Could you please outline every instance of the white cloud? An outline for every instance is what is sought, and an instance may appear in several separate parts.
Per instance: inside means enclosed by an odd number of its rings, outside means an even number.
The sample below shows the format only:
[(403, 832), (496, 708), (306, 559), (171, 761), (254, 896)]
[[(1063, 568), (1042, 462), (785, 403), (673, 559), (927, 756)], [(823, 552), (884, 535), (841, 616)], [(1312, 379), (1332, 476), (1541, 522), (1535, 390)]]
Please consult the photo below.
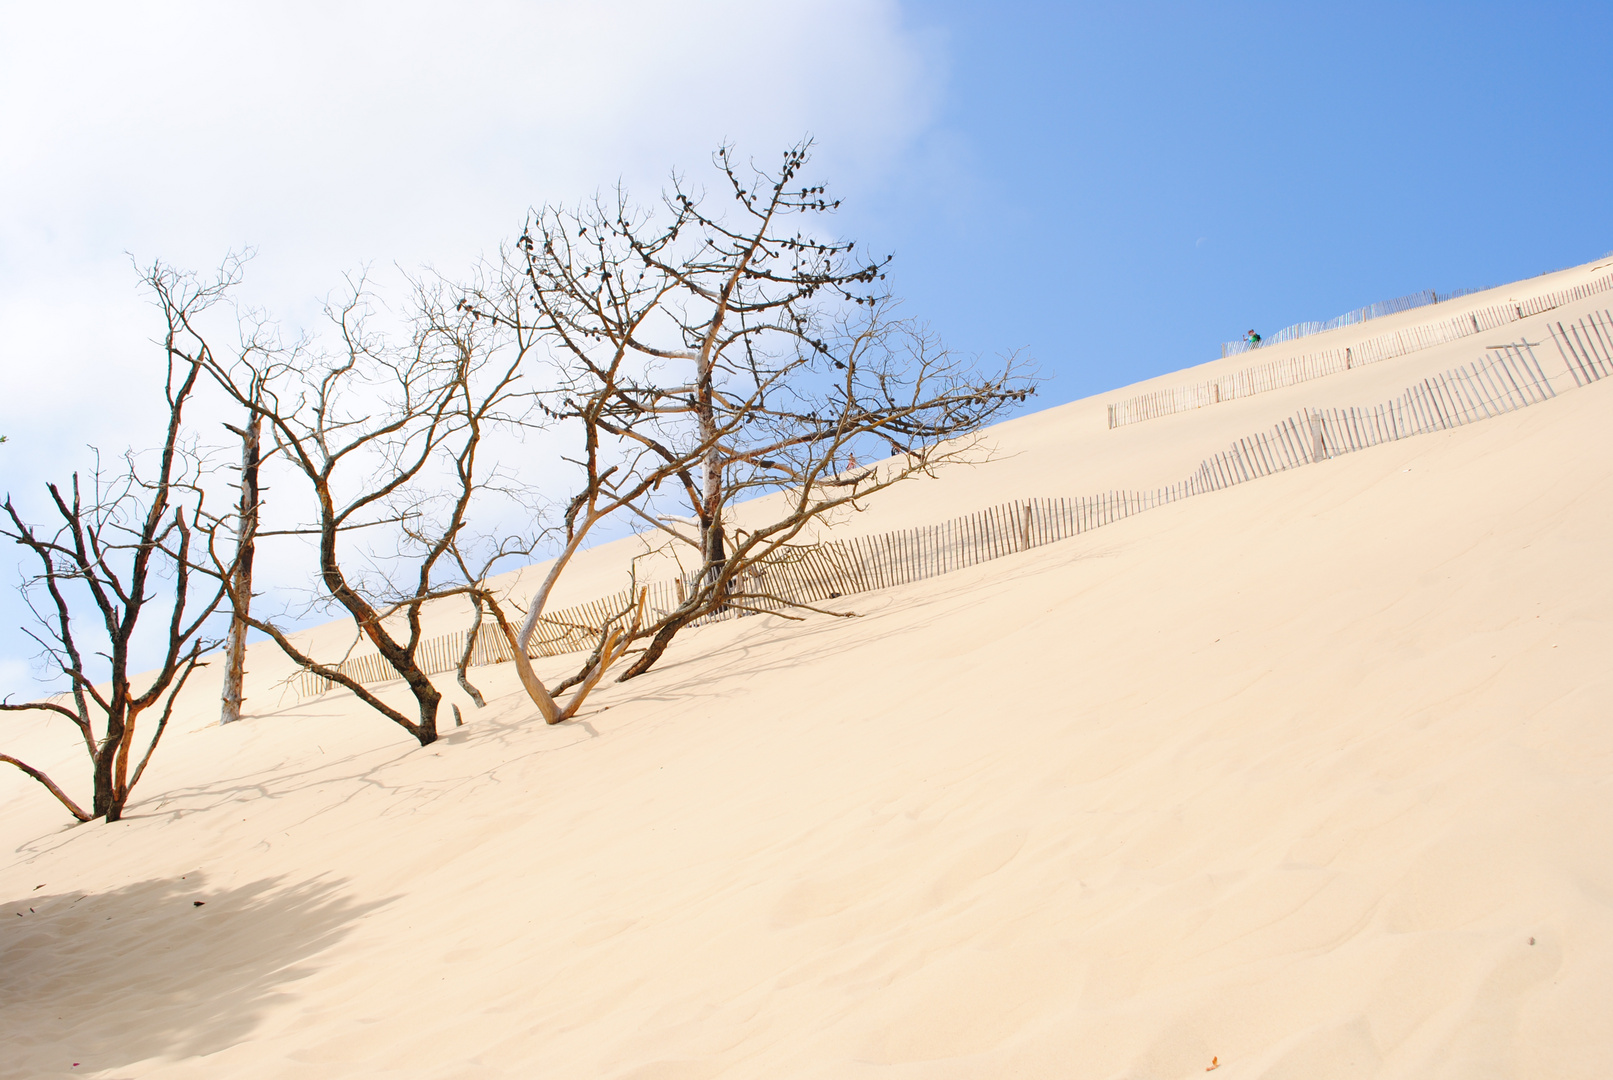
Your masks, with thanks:
[(696, 166), (725, 137), (768, 155), (808, 130), (822, 137), (827, 164), (836, 171), (868, 172), (905, 147), (924, 123), (933, 89), (922, 45), (903, 31), (893, 3), (824, 3), (788, 6), (739, 2), (633, 3), (267, 5), (252, 10), (208, 4), (15, 7), (0, 74), (5, 110), (1, 280), (10, 288), (49, 267), (114, 256), (135, 242), (190, 263), (213, 260), (221, 244), (256, 243), (281, 277), (297, 280), (312, 261), (405, 260), (478, 249), (504, 233), (530, 202), (587, 191), (602, 181), (658, 182), (670, 165)]
[[(819, 138), (821, 171), (845, 194), (873, 186), (924, 131), (937, 96), (940, 70), (931, 44), (905, 27), (895, 1), (844, 0), (788, 5), (726, 0), (691, 3), (327, 3), (7, 5), (0, 48), (0, 322), (0, 430), (13, 438), (0, 451), (0, 488), (21, 493), (84, 462), (87, 442), (112, 450), (151, 439), (140, 402), (156, 400), (152, 377), (161, 355), (145, 343), (156, 333), (125, 254), (204, 269), (232, 248), (257, 247), (242, 296), (295, 324), (313, 320), (320, 297), (360, 264), (458, 267), (512, 235), (530, 204), (576, 198), (620, 180), (649, 197), (673, 166), (699, 173), (720, 140), (767, 159), (807, 132)], [(24, 646), (8, 633), (0, 652), (15, 658)]]

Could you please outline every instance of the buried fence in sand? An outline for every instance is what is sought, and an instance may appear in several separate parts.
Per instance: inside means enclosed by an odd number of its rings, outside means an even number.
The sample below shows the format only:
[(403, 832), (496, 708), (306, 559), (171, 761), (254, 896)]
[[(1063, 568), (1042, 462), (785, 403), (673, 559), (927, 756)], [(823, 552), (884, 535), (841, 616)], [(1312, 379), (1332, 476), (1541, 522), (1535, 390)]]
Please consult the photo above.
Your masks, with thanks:
[(1613, 274), (1580, 285), (1547, 293), (1520, 302), (1495, 305), (1445, 320), (1380, 335), (1344, 348), (1337, 348), (1269, 362), (1195, 384), (1154, 391), (1110, 404), (1106, 412), (1110, 429), (1239, 398), (1247, 397), (1393, 358), (1497, 328), (1613, 288)]
[[(1114, 491), (1086, 498), (1034, 499), (1010, 502), (934, 525), (824, 542), (793, 549), (752, 578), (736, 584), (748, 610), (729, 610), (705, 617), (693, 625), (741, 617), (760, 609), (777, 611), (930, 578), (1084, 533), (1148, 509), (1396, 440), (1459, 427), (1543, 402), (1558, 393), (1527, 341), (1491, 349), (1491, 355), (1417, 383), (1395, 399), (1375, 407), (1301, 411), (1265, 431), (1241, 439), (1203, 462), (1185, 481), (1149, 491)], [(624, 621), (635, 604), (636, 586), (610, 596), (541, 616), (528, 655), (542, 657), (591, 651), (608, 628)], [(1565, 329), (1560, 322), (1549, 330), (1575, 389), (1613, 376), (1613, 313), (1603, 311)], [(465, 651), (469, 630), (426, 639), (416, 657), (428, 675), (455, 671)], [(496, 626), (484, 625), (477, 632), (470, 663), (477, 666), (511, 660), (512, 644)], [(343, 660), (340, 671), (363, 682), (385, 682), (399, 677), (376, 652)], [(660, 617), (680, 605), (691, 578), (648, 584), (647, 609)], [(300, 695), (314, 697), (335, 685), (310, 671), (297, 676)]]

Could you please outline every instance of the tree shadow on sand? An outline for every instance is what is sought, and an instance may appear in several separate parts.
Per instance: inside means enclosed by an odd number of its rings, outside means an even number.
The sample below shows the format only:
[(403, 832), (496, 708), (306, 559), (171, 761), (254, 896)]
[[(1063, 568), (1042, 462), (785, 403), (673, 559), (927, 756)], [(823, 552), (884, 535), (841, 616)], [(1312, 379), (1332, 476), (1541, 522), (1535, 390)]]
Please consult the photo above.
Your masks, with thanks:
[[(471, 712), (467, 727), (447, 729), (433, 746), (422, 748), (381, 717), (372, 716), (377, 742), (364, 749), (254, 772), (243, 765), (238, 772), (161, 790), (145, 790), (124, 817), (173, 820), (259, 799), (277, 800), (312, 791), (327, 793), (306, 804), (301, 817), (280, 826), (287, 832), (302, 828), (368, 793), (384, 796), (374, 811), (379, 817), (421, 814), (451, 794), (462, 802), (471, 798), (507, 799), (502, 769), (541, 755), (563, 754), (602, 735), (596, 723), (612, 707), (630, 702), (639, 707), (638, 723), (653, 721), (659, 706), (687, 706), (733, 694), (733, 680), (817, 664), (833, 666), (837, 659), (877, 645), (895, 619), (905, 633), (947, 624), (968, 630), (982, 587), (996, 588), (1045, 573), (1049, 562), (1111, 557), (1119, 546), (1069, 545), (991, 563), (989, 572), (976, 568), (932, 581), (922, 593), (903, 587), (850, 597), (842, 604), (861, 615), (850, 620), (809, 613), (799, 622), (766, 615), (702, 629), (676, 642), (654, 669), (627, 684), (604, 683), (574, 721), (549, 730), (522, 690), (489, 691), (486, 715)], [(334, 720), (353, 714), (353, 699), (344, 691), (332, 691), (333, 697), (251, 715), (250, 722), (266, 722), (283, 715)], [(498, 765), (490, 767), (484, 755), (460, 760), (451, 750), (470, 742), (498, 748)], [(71, 827), (25, 844), (28, 854), (39, 855), (69, 841)], [(444, 757), (441, 767), (395, 774), (394, 767), (423, 754)], [(702, 635), (708, 630), (725, 632), (729, 638), (715, 643)]]
[(269, 1008), (291, 996), (293, 985), (320, 969), (314, 958), (347, 935), (357, 920), (391, 901), (358, 903), (341, 894), (342, 881), (319, 880), (289, 885), (276, 878), (225, 889), (208, 888), (204, 874), (192, 873), (181, 878), (143, 881), (103, 893), (36, 893), (10, 898), (0, 908), (0, 1038), (7, 1076), (76, 1075), (122, 1069), (155, 1057), (198, 1057), (218, 1052), (249, 1037)]

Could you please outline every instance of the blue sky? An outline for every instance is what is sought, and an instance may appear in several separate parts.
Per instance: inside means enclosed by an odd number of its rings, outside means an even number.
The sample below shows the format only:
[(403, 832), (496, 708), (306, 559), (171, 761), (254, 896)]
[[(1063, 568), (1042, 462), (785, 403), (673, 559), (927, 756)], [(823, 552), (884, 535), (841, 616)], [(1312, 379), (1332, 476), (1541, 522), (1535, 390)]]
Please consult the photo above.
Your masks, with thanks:
[[(816, 0), (812, 3), (486, 0), (447, 7), (422, 0), (234, 6), (203, 3), (32, 5), (0, 1), (0, 367), (7, 381), (0, 403), (0, 488), (36, 505), (43, 481), (87, 465), (91, 443), (111, 452), (155, 439), (152, 326), (128, 258), (206, 268), (231, 249), (257, 248), (241, 297), (297, 328), (346, 272), (368, 264), (383, 284), (395, 266), (455, 271), (514, 235), (528, 206), (575, 199), (618, 181), (650, 197), (673, 167), (698, 175), (721, 140), (766, 160), (807, 132), (817, 138), (819, 172), (846, 201), (838, 226), (861, 247), (894, 252), (893, 288), (958, 349), (989, 354), (1023, 347), (1047, 375), (1042, 404), (1067, 401), (1216, 357), (1220, 342), (1418, 290), (1495, 284), (1586, 261), (1613, 249), (1612, 4), (989, 4), (944, 0)], [(0, 591), (0, 693), (29, 681), (23, 610), (8, 587)], [(290, 581), (301, 571), (260, 558), (260, 576)]]
[(939, 35), (945, 74), (934, 119), (885, 189), (859, 204), (857, 229), (898, 252), (898, 281), (913, 310), (927, 314), (957, 345), (982, 350), (1024, 344), (1056, 377), (1044, 390), (1048, 402), (1069, 400), (1213, 358), (1221, 342), (1422, 289), (1491, 285), (1593, 259), (1613, 248), (1613, 59), (1613, 4), (990, 4), (927, 0), (903, 6), (910, 26)]

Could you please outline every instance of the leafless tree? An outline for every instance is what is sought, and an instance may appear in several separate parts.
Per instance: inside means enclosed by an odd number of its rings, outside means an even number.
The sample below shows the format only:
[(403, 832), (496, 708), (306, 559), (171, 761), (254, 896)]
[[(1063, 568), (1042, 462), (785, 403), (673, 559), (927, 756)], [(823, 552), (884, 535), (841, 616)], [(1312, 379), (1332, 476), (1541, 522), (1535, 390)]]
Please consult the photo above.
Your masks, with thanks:
[(226, 646), (220, 722), (224, 725), (241, 719), (244, 697), (246, 648), (253, 593), (253, 570), (261, 505), (259, 482), (262, 463), (261, 442), (262, 417), (257, 407), (250, 407), (242, 428), (226, 425), (228, 429), (240, 437), (242, 445), (234, 570), (225, 581), (231, 616)]
[[(264, 366), (211, 364), (208, 369), (236, 402), (261, 417), (279, 464), (302, 484), (306, 517), (292, 528), (258, 531), (258, 537), (300, 532), (311, 536), (317, 549), (317, 578), (323, 594), (354, 619), (358, 632), (406, 683), (417, 704), (413, 718), (383, 701), (333, 660), (317, 658), (295, 643), (288, 631), (272, 619), (247, 614), (242, 621), (266, 634), (300, 666), (347, 689), (426, 746), (436, 740), (441, 693), (421, 666), (422, 610), (431, 602), (478, 592), (479, 583), (463, 577), (453, 552), (476, 504), (497, 487), (498, 470), (482, 456), (492, 431), (526, 424), (531, 392), (520, 385), (527, 343), (460, 306), (440, 283), (416, 282), (406, 338), (395, 343), (372, 329), (373, 298), (357, 279), (345, 297), (326, 311), (338, 344), (330, 349), (307, 343), (293, 361)], [(501, 549), (505, 555), (528, 549), (516, 543)]]
[[(239, 278), (239, 260), (230, 260), (216, 279), (205, 282), (158, 264), (144, 274), (166, 322), (165, 433), (161, 447), (149, 454), (127, 452), (116, 470), (97, 469), (84, 480), (75, 472), (69, 485), (47, 484), (52, 524), (29, 523), (8, 495), (3, 507), (7, 520), (0, 533), (30, 551), (38, 568), (23, 587), (41, 627), (32, 634), (67, 685), (66, 695), (0, 706), (4, 711), (41, 711), (66, 717), (76, 728), (92, 765), (92, 800), (86, 809), (45, 773), (7, 753), (0, 756), (43, 784), (76, 819), (118, 821), (168, 726), (178, 695), (212, 643), (203, 630), (226, 594), (213, 578), (196, 573), (197, 549), (211, 546), (219, 522), (207, 512), (202, 484), (205, 460), (184, 426), (184, 410), (193, 400), (209, 351), (206, 341), (192, 330), (198, 316), (222, 299)], [(156, 669), (136, 688), (131, 666), (145, 660), (139, 645), (150, 633), (161, 633)], [(158, 713), (142, 746), (137, 734), (150, 711)]]
[[(524, 648), (567, 561), (592, 529), (611, 515), (629, 514), (689, 555), (699, 571), (678, 609), (636, 624), (629, 636), (649, 641), (620, 678), (648, 671), (680, 629), (717, 610), (777, 608), (779, 598), (754, 594), (768, 564), (787, 558), (824, 517), (905, 479), (979, 456), (973, 435), (1034, 392), (1017, 357), (987, 368), (950, 354), (922, 326), (899, 318), (884, 283), (888, 258), (859, 259), (852, 242), (822, 238), (813, 226), (840, 206), (821, 186), (801, 182), (810, 144), (789, 149), (772, 172), (741, 165), (726, 146), (715, 154), (721, 189), (716, 209), (676, 177), (656, 208), (637, 208), (622, 191), (572, 209), (551, 206), (536, 212), (505, 263), (517, 268), (518, 291), (475, 291), (465, 303), (491, 321), (513, 322), (544, 339), (557, 368), (544, 408), (578, 433), (581, 482), (566, 517), (566, 543), (529, 607), (518, 639)], [(770, 512), (741, 532), (730, 528), (736, 502), (775, 493)], [(516, 649), (524, 684), (551, 723), (557, 711)], [(857, 449), (887, 461), (874, 468), (851, 468)]]
[[(461, 574), (473, 584), (467, 590), (476, 608), (471, 635), (480, 627), (484, 607), (509, 639), (518, 677), (548, 724), (571, 719), (611, 666), (620, 660), (638, 632), (645, 611), (642, 596), (621, 615), (622, 626), (601, 627), (599, 644), (580, 672), (551, 690), (537, 675), (529, 660), (531, 637), (549, 595), (571, 559), (599, 524), (650, 494), (660, 475), (638, 475), (612, 483), (620, 468), (601, 466), (596, 427), (585, 424), (582, 457), (577, 462), (587, 480), (565, 508), (560, 550), (517, 632), (513, 630), (500, 597), (484, 583), (490, 566), (473, 578), (461, 559)], [(507, 260), (463, 284), (456, 310), (477, 326), (501, 331), (506, 349), (523, 359), (542, 352), (551, 344), (542, 317), (536, 318), (524, 295), (525, 268)], [(460, 660), (460, 682), (470, 690), (465, 674), (474, 640), (472, 635)], [(538, 401), (538, 406), (553, 419), (564, 415)], [(545, 385), (534, 397), (555, 396), (555, 388)], [(534, 536), (526, 549), (512, 548), (529, 555), (541, 538)], [(555, 696), (574, 686), (578, 689), (564, 702)], [(604, 396), (595, 394), (595, 413)]]

